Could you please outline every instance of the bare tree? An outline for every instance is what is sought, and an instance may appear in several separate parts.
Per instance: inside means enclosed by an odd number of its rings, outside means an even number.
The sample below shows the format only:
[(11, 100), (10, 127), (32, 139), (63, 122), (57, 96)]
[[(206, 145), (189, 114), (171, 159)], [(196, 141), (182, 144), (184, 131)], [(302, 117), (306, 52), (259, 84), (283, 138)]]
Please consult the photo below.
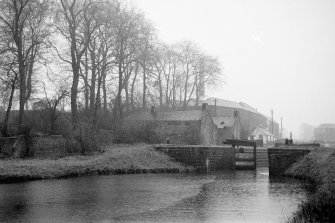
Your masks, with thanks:
[(60, 0), (60, 6), (58, 12), (59, 21), (58, 19), (57, 29), (62, 36), (66, 39), (68, 45), (68, 49), (70, 53), (70, 61), (59, 54), (60, 58), (71, 65), (73, 78), (72, 77), (71, 96), (71, 106), (72, 122), (74, 129), (78, 123), (78, 112), (77, 105), (78, 87), (80, 74), (80, 70), (81, 60), (86, 51), (89, 46), (92, 34), (97, 27), (96, 27), (94, 22), (97, 11), (92, 6), (94, 2), (91, 0), (77, 1), (79, 0)]
[(8, 93), (9, 92), (8, 104), (7, 106), (6, 113), (1, 130), (3, 136), (7, 136), (8, 123), (14, 97), (14, 93), (17, 86), (18, 73), (16, 69), (16, 61), (8, 55), (4, 56), (5, 55), (1, 55), (0, 72), (0, 79), (2, 83), (3, 90), (7, 92)]
[(18, 68), (19, 90), (19, 127), (24, 123), (24, 109), (25, 103), (29, 100), (32, 90), (32, 76), (34, 72), (34, 66), (39, 57), (46, 42), (47, 37), (50, 35), (50, 28), (48, 25), (48, 20), (50, 5), (50, 1), (28, 0), (3, 0), (0, 4), (0, 27), (2, 34), (6, 36), (5, 43), (7, 46), (5, 50), (6, 52), (10, 51), (16, 58)]
[(118, 120), (118, 117), (122, 117), (122, 92), (124, 88), (128, 85), (127, 83), (131, 74), (132, 69), (130, 68), (136, 59), (136, 53), (138, 52), (138, 48), (139, 22), (141, 22), (144, 16), (135, 12), (134, 9), (128, 10), (125, 8), (120, 8), (116, 17), (115, 28), (115, 44), (114, 51), (114, 62), (118, 78), (117, 94), (116, 96), (114, 108), (114, 116), (115, 120)]

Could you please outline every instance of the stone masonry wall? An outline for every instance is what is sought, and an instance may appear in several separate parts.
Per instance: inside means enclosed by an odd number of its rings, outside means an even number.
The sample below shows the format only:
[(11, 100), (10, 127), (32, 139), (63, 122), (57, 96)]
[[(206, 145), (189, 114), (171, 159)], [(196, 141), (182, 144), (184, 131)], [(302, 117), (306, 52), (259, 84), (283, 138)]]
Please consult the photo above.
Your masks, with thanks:
[(194, 145), (201, 144), (200, 131), (200, 125), (200, 121), (155, 121), (156, 123), (156, 127), (154, 131), (157, 135), (161, 137), (160, 143), (166, 143), (166, 138), (169, 137), (169, 140), (171, 144), (179, 144), (183, 145), (187, 144)]
[(215, 145), (217, 144), (218, 130), (217, 126), (214, 123), (209, 115), (210, 114), (203, 114), (203, 116), (201, 122), (201, 145)]
[(193, 166), (199, 170), (203, 171), (207, 171), (207, 163), (210, 170), (229, 169), (235, 169), (234, 160), (234, 151), (233, 147), (229, 146), (185, 146), (163, 145), (158, 145), (154, 147), (158, 150), (167, 154), (175, 160), (184, 164)]
[(294, 163), (299, 159), (310, 152), (313, 148), (297, 148), (293, 147), (289, 148), (290, 147), (284, 148), (270, 148), (268, 149), (269, 169), (269, 174), (272, 175), (279, 175), (283, 174), (286, 169), (287, 169)]

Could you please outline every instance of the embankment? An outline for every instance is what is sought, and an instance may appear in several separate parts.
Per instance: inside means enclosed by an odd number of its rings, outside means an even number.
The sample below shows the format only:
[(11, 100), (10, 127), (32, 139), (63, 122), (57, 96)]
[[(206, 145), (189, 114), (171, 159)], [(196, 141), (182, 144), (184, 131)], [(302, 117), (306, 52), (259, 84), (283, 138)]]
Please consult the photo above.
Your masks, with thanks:
[(311, 182), (315, 189), (309, 197), (307, 202), (302, 205), (291, 222), (333, 222), (335, 218), (335, 149), (331, 148), (317, 148), (289, 167), (284, 173), (284, 175), (308, 180)]
[(10, 183), (31, 180), (35, 180), (55, 178), (60, 178), (73, 177), (87, 175), (141, 173), (156, 173), (179, 172), (188, 172), (193, 171), (193, 168), (189, 166), (185, 166), (180, 163), (174, 161), (167, 155), (157, 151), (151, 146), (143, 144), (137, 145), (116, 145), (106, 146), (103, 152), (91, 155), (79, 156), (70, 156), (58, 159), (20, 159), (0, 160), (0, 183)]

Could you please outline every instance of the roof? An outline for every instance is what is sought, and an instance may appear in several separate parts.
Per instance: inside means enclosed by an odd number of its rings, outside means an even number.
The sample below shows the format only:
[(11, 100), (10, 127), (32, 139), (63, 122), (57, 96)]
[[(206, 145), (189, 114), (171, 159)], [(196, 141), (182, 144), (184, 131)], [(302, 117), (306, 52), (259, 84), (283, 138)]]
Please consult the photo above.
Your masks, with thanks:
[(133, 113), (126, 117), (125, 116), (125, 120), (132, 120), (143, 121), (156, 120), (177, 121), (190, 121), (201, 120), (202, 118), (202, 111), (200, 110), (189, 110), (185, 111), (175, 111), (161, 112), (157, 111), (155, 115), (151, 114), (151, 112), (149, 111), (141, 111)]
[(208, 104), (209, 105), (215, 105), (215, 99), (216, 101), (216, 106), (220, 106), (233, 108), (244, 109), (244, 107), (242, 107), (239, 103), (232, 101), (216, 98), (211, 98), (213, 97), (209, 98), (203, 101), (203, 102)]
[(253, 136), (261, 134), (263, 135), (270, 136), (274, 136), (271, 132), (266, 129), (260, 128), (256, 128), (251, 135), (255, 135)]
[(246, 110), (256, 113), (259, 113), (256, 109), (244, 102), (242, 102), (238, 103)]
[(324, 124), (320, 124), (317, 128), (330, 128), (335, 129), (335, 124), (329, 123), (322, 123)]
[(212, 119), (215, 125), (219, 128), (230, 127), (234, 125), (235, 119), (236, 118), (230, 117), (212, 117)]
[[(254, 113), (258, 114), (262, 116), (268, 120), (272, 121), (272, 118), (269, 117), (257, 111), (256, 109), (244, 102), (239, 102), (239, 103), (232, 101), (216, 98), (211, 97), (201, 102), (206, 103), (209, 105), (215, 105), (215, 99), (216, 101), (216, 106), (220, 106), (232, 108), (236, 109), (240, 109)], [(273, 122), (278, 124), (274, 119)]]

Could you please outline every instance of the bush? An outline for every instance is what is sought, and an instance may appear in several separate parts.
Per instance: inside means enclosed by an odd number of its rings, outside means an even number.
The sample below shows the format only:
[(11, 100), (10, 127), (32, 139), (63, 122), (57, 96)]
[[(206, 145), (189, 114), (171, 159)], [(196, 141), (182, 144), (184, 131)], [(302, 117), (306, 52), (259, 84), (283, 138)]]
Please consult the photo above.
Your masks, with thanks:
[(292, 222), (332, 222), (335, 218), (335, 194), (326, 189), (322, 189), (308, 199), (308, 201), (301, 205), (301, 206), (298, 212), (297, 212), (292, 220)]

